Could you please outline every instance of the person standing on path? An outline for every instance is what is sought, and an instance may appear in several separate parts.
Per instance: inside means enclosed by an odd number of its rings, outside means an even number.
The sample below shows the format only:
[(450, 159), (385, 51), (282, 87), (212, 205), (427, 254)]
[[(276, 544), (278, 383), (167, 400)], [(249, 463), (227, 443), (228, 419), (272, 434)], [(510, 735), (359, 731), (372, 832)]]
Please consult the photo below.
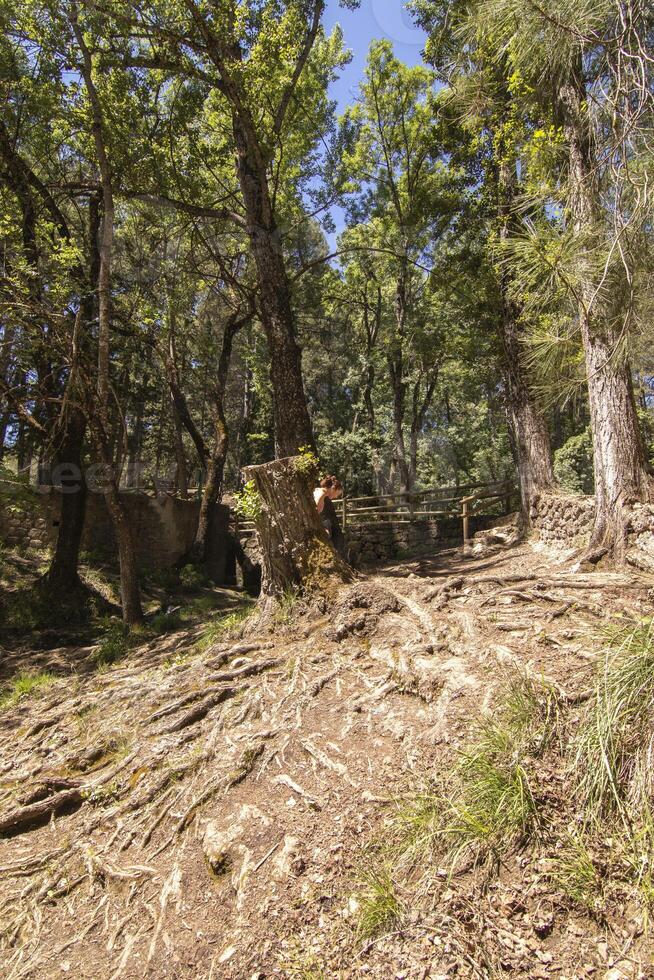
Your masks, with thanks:
[(343, 486), (335, 476), (326, 476), (314, 491), (314, 499), (324, 527), (328, 534), (334, 547), (341, 557), (346, 559), (345, 539), (340, 524), (333, 501), (343, 498)]

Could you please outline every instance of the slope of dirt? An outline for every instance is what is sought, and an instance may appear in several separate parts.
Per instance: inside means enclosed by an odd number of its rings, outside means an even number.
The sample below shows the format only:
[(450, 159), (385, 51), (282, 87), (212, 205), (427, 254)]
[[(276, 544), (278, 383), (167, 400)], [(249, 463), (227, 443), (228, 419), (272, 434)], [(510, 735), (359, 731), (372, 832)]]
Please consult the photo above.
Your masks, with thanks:
[[(465, 559), (457, 552), (387, 567), (345, 589), (334, 612), (322, 619), (292, 615), (259, 634), (199, 651), (190, 632), (151, 642), (106, 672), (64, 678), (0, 715), (0, 968), (3, 977), (167, 978), (394, 977), (489, 976), (498, 967), (512, 977), (644, 976), (643, 942), (581, 915), (557, 909), (547, 888), (522, 857), (490, 886), (482, 902), (469, 902), (465, 884), (434, 874), (441, 894), (430, 916), (416, 911), (396, 934), (361, 943), (355, 933), (358, 879), (366, 867), (366, 847), (392, 812), (393, 802), (430, 771), (447, 772), (468, 734), (472, 718), (492, 706), (495, 693), (512, 667), (547, 678), (571, 699), (590, 686), (597, 629), (611, 616), (651, 614), (652, 580), (635, 572), (584, 573), (526, 543), (488, 558)], [(629, 961), (632, 974), (614, 965)]]

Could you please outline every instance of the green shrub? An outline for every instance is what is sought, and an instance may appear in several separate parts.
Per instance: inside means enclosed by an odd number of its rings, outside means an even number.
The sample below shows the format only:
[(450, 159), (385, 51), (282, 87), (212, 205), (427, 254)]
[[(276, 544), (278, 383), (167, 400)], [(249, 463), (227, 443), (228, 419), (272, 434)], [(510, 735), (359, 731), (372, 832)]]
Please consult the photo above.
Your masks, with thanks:
[(583, 432), (570, 438), (554, 455), (554, 470), (556, 479), (562, 488), (574, 494), (585, 495), (592, 495), (594, 491), (594, 480), (592, 434), (590, 426)]
[(198, 591), (207, 587), (210, 583), (205, 570), (193, 565), (186, 565), (179, 573), (179, 580), (184, 590), (190, 592)]
[(128, 652), (129, 629), (120, 620), (105, 618), (101, 623), (101, 637), (99, 645), (93, 655), (93, 660), (98, 668), (104, 668), (116, 663), (125, 657)]
[(0, 692), (0, 709), (12, 707), (22, 699), (41, 692), (49, 687), (57, 679), (50, 673), (46, 672), (34, 673), (27, 672), (20, 674), (10, 682), (7, 688)]
[(238, 515), (246, 520), (255, 521), (261, 516), (262, 502), (254, 481), (249, 481), (243, 488), (241, 492), (235, 495), (234, 509)]
[(175, 631), (183, 625), (183, 620), (179, 609), (171, 612), (163, 612), (156, 615), (149, 621), (149, 628), (158, 635), (162, 635), (166, 633)]

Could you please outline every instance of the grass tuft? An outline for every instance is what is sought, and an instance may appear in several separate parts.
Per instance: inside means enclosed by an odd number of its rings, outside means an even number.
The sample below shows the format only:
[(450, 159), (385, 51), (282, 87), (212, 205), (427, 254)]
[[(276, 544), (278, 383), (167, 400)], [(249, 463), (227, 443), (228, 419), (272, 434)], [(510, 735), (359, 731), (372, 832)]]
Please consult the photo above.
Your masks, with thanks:
[(101, 640), (93, 655), (93, 661), (98, 669), (105, 669), (125, 658), (129, 648), (129, 629), (119, 620), (106, 618), (101, 622)]
[(233, 633), (240, 629), (256, 608), (254, 603), (249, 603), (228, 614), (220, 616), (208, 623), (195, 645), (196, 652), (203, 652), (215, 644), (227, 638)]
[(365, 872), (361, 878), (363, 890), (358, 897), (357, 928), (358, 937), (362, 940), (367, 940), (389, 932), (398, 924), (402, 917), (402, 906), (396, 894), (394, 882), (389, 868), (383, 865)]
[(573, 835), (563, 842), (559, 852), (551, 863), (548, 876), (551, 881), (567, 898), (591, 912), (600, 912), (604, 905), (603, 882), (601, 872), (589, 848), (588, 842), (583, 835)]
[(453, 867), (464, 853), (472, 853), (476, 861), (490, 856), (497, 860), (502, 852), (530, 834), (538, 820), (538, 811), (528, 769), (555, 739), (559, 728), (559, 714), (556, 694), (550, 686), (519, 675), (510, 679), (500, 705), (493, 716), (485, 716), (478, 720), (471, 745), (462, 752), (459, 763), (447, 784), (436, 785), (399, 804), (395, 825), (397, 833), (397, 850), (404, 860), (423, 861), (436, 854), (442, 854), (451, 861)]
[(642, 806), (653, 790), (651, 758), (654, 747), (654, 732), (652, 714), (654, 703), (654, 620), (650, 619), (614, 634), (597, 674), (594, 696), (579, 731), (573, 768), (576, 774), (579, 796), (588, 813), (595, 816), (615, 808), (624, 810), (627, 805)]
[(53, 674), (46, 672), (38, 673), (24, 673), (20, 674), (12, 680), (7, 688), (0, 692), (0, 710), (15, 706), (20, 700), (40, 693), (47, 689), (56, 679)]

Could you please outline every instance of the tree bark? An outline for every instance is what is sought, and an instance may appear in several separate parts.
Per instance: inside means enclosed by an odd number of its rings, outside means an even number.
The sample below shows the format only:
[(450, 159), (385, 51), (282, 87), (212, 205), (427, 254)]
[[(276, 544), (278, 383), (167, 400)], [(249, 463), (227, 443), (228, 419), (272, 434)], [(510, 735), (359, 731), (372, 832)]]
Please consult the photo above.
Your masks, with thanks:
[(61, 498), (60, 521), (54, 553), (46, 578), (49, 585), (56, 591), (63, 592), (79, 588), (79, 558), (86, 511), (87, 488), (82, 469), (82, 450), (86, 428), (86, 418), (79, 409), (73, 408), (65, 422), (60, 446), (55, 456), (56, 466), (62, 468), (60, 490)]
[(569, 175), (569, 207), (574, 230), (579, 240), (579, 283), (577, 299), (585, 359), (594, 454), (596, 516), (589, 551), (598, 555), (612, 550), (619, 559), (625, 547), (627, 516), (626, 509), (635, 502), (648, 502), (651, 498), (651, 489), (637, 416), (630, 364), (624, 350), (624, 325), (606, 308), (607, 301), (600, 294), (594, 280), (590, 250), (598, 235), (603, 235), (602, 218), (594, 185), (596, 168), (588, 119), (583, 69), (580, 63), (568, 80), (560, 86), (559, 97), (568, 149)]
[(396, 286), (395, 304), (396, 320), (396, 334), (392, 341), (387, 357), (387, 361), (393, 394), (394, 463), (393, 470), (399, 472), (401, 492), (408, 492), (412, 489), (404, 433), (404, 425), (406, 406), (406, 395), (407, 387), (404, 375), (404, 349), (406, 334), (407, 302), (407, 274), (406, 259), (403, 259)]
[[(524, 362), (524, 354), (519, 323), (519, 311), (510, 295), (510, 273), (504, 266), (499, 275), (499, 330), (503, 353), (507, 419), (511, 444), (519, 479), (523, 519), (529, 523), (531, 499), (538, 493), (551, 489), (555, 482), (550, 437), (547, 422), (532, 392)], [(498, 216), (500, 224), (500, 242), (506, 241), (510, 233), (510, 223), (517, 179), (515, 161), (508, 159), (505, 151), (498, 170)]]
[(317, 595), (329, 601), (335, 594), (339, 586), (352, 579), (352, 570), (336, 553), (323, 527), (313, 496), (317, 475), (303, 457), (293, 457), (258, 466), (245, 467), (244, 472), (245, 480), (253, 482), (259, 497), (260, 512), (255, 519), (262, 556), (262, 597), (273, 602), (290, 590), (302, 589), (307, 595)]
[(171, 408), (173, 419), (173, 429), (176, 465), (175, 478), (176, 489), (179, 491), (182, 499), (187, 500), (189, 487), (188, 480), (188, 470), (185, 450), (183, 440), (183, 431), (182, 422), (176, 407), (175, 400), (171, 396)]
[(229, 444), (229, 433), (224, 404), (232, 356), (234, 340), (238, 332), (251, 318), (252, 314), (241, 315), (235, 312), (225, 324), (213, 396), (213, 410), (214, 438), (207, 469), (207, 477), (202, 498), (197, 532), (193, 552), (200, 561), (210, 563), (212, 518), (216, 504), (222, 499), (224, 472)]
[(261, 320), (269, 348), (276, 455), (282, 457), (296, 454), (302, 446), (313, 447), (314, 441), (303, 382), (301, 363), (301, 350), (297, 342), (295, 322), (280, 233), (275, 222), (268, 184), (265, 162), (253, 144), (253, 138), (236, 116), (233, 129), (237, 152), (237, 173), (247, 213), (247, 231), (257, 271)]
[(96, 402), (90, 412), (90, 423), (95, 444), (107, 474), (105, 494), (108, 509), (113, 524), (119, 552), (123, 619), (127, 625), (137, 625), (143, 622), (135, 547), (128, 514), (120, 495), (117, 475), (114, 470), (111, 449), (109, 410), (111, 335), (111, 283), (114, 230), (114, 211), (113, 180), (105, 143), (103, 111), (94, 82), (92, 57), (84, 39), (84, 34), (79, 24), (77, 3), (71, 3), (70, 21), (82, 59), (80, 67), (91, 109), (93, 139), (100, 175), (103, 209), (99, 250), (98, 293), (98, 311), (99, 315)]
[(409, 484), (412, 491), (417, 481), (418, 449), (419, 437), (425, 423), (426, 416), (431, 406), (436, 388), (438, 377), (438, 368), (432, 367), (430, 376), (424, 377), (426, 370), (421, 372), (413, 387), (409, 458)]

